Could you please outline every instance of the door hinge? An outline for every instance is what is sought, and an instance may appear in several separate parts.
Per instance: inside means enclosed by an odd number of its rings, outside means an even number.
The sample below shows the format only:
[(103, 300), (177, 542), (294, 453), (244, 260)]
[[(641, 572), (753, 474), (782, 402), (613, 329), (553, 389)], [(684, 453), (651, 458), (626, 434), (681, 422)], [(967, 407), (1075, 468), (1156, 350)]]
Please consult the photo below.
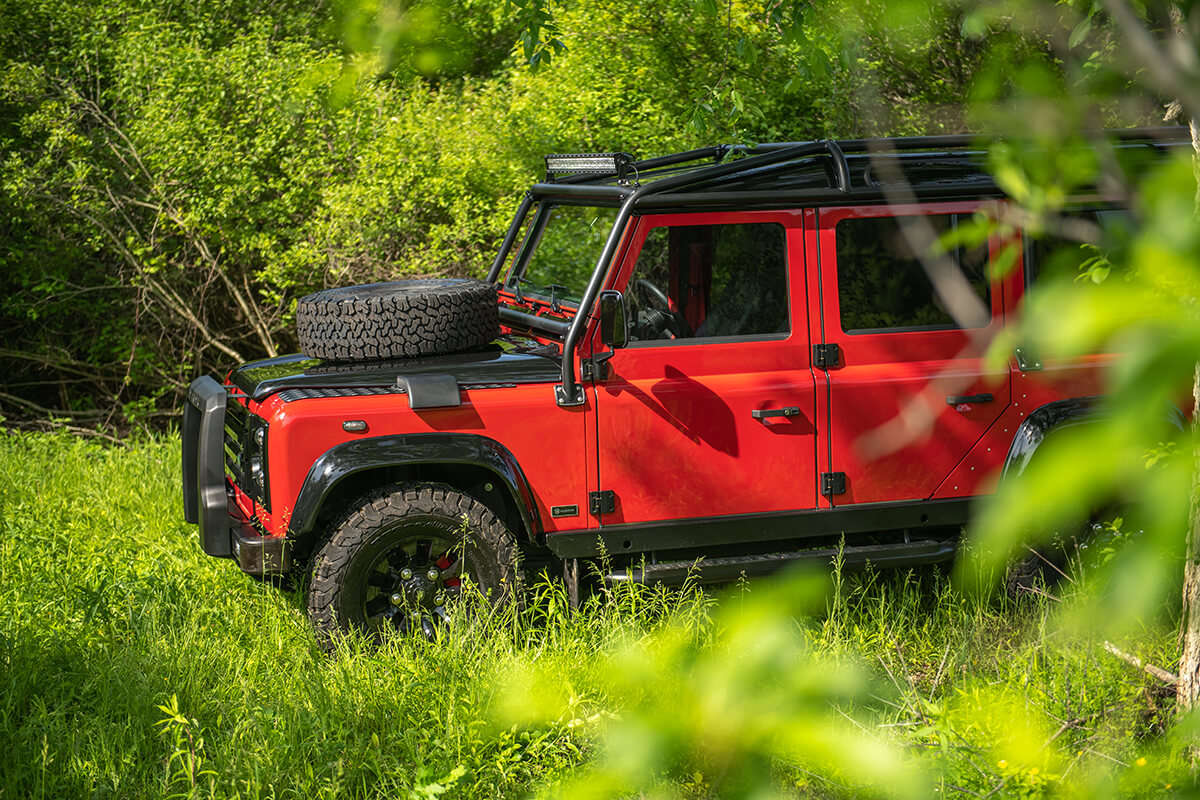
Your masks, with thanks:
[(845, 493), (846, 489), (846, 474), (843, 472), (831, 472), (829, 473), (821, 473), (820, 478), (821, 494), (828, 497)]
[(813, 344), (813, 351), (812, 362), (814, 367), (824, 369), (838, 366), (840, 362), (840, 347), (835, 343)]
[(582, 380), (588, 380), (603, 381), (607, 379), (608, 375), (608, 369), (607, 362), (614, 354), (611, 350), (610, 352), (600, 353), (589, 359), (581, 359), (580, 374)]
[(615, 493), (611, 490), (603, 490), (589, 493), (589, 505), (590, 513), (597, 516), (607, 513), (611, 513), (615, 511)]

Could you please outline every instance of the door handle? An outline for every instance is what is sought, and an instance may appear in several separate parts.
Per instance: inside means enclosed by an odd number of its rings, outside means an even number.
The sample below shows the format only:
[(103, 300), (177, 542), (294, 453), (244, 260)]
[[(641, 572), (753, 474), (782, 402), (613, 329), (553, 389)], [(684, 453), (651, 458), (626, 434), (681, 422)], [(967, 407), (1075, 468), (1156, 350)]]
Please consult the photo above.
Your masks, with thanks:
[(767, 418), (799, 416), (800, 412), (799, 407), (783, 407), (775, 409), (756, 409), (751, 411), (752, 417), (765, 425), (767, 424)]
[(989, 393), (982, 393), (978, 394), (957, 396), (951, 395), (946, 397), (946, 404), (953, 406), (964, 404), (968, 404), (988, 402), (995, 400), (993, 394)]

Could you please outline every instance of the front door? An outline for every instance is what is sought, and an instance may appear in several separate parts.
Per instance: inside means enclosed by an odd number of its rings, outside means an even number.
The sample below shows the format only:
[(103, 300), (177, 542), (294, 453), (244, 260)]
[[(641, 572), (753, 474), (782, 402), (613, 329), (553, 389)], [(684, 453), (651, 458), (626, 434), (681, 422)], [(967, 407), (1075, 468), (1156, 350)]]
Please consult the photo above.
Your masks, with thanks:
[(615, 510), (602, 516), (602, 524), (650, 522), (814, 508), (816, 502), (815, 389), (810, 360), (804, 273), (802, 215), (790, 211), (643, 216), (639, 220), (612, 285), (624, 291), (633, 327), (633, 341), (610, 358), (605, 376), (594, 382), (599, 489), (614, 492)]

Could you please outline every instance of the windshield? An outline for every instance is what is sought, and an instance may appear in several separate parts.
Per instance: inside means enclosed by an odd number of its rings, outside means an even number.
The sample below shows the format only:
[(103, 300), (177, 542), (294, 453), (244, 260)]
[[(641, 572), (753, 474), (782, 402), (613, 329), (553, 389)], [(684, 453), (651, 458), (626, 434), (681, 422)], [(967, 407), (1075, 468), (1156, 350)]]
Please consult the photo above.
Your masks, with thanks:
[(552, 204), (546, 203), (534, 215), (503, 287), (519, 297), (530, 296), (555, 303), (563, 302), (578, 307), (619, 209)]

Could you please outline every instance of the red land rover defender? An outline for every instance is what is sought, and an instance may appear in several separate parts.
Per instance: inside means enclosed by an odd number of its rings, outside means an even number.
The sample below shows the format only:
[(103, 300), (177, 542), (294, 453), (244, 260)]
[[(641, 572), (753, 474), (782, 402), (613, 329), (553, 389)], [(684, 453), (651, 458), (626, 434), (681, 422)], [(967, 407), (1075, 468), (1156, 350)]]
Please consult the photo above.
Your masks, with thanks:
[[(1003, 469), (1026, 462), (1051, 427), (1085, 418), (1100, 387), (1101, 356), (1055, 364), (1018, 349), (1004, 367), (989, 367), (982, 350), (1019, 309), (1043, 248), (1019, 238), (952, 247), (931, 260), (921, 249), (979, 212), (995, 214), (1006, 201), (964, 137), (712, 147), (641, 161), (620, 153), (547, 157), (547, 176), (522, 201), (485, 281), (413, 281), (329, 290), (301, 300), (297, 318), (303, 353), (253, 362), (234, 368), (224, 383), (202, 376), (190, 388), (183, 424), (184, 507), (187, 521), (199, 524), (203, 549), (257, 575), (311, 568), (308, 611), (322, 635), (350, 627), (433, 631), (467, 577), (500, 603), (511, 593), (518, 564), (562, 564), (574, 589), (579, 561), (605, 555), (609, 581), (678, 581), (692, 571), (705, 581), (760, 574), (801, 558), (828, 560), (842, 539), (846, 564), (911, 565), (950, 559), (973, 499), (992, 492)], [(1175, 132), (1130, 131), (1118, 147), (1154, 155), (1187, 143)], [(1095, 198), (1082, 198), (1077, 211), (1101, 225), (1121, 213)], [(1016, 267), (998, 276), (988, 266), (1007, 246), (1020, 248)]]

